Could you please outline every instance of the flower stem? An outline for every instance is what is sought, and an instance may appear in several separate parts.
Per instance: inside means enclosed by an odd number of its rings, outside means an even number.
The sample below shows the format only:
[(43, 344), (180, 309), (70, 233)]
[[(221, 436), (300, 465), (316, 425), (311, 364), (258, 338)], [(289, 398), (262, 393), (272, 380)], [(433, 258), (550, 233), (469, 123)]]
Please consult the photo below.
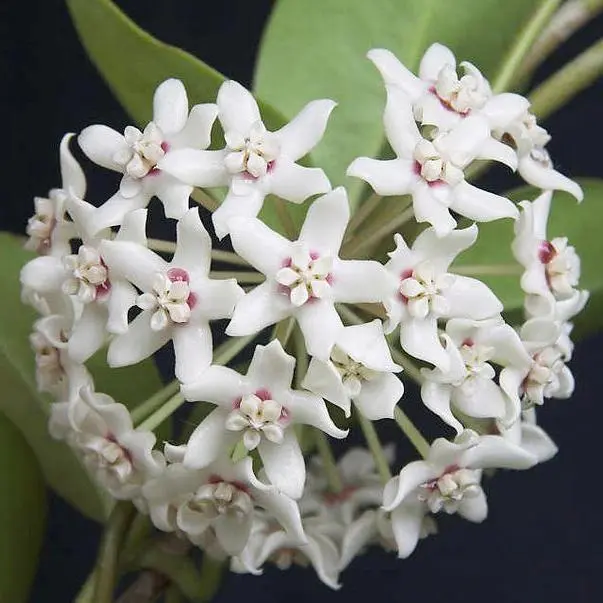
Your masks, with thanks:
[(94, 572), (95, 576), (94, 594), (93, 603), (112, 603), (117, 574), (117, 559), (127, 529), (135, 514), (135, 509), (130, 501), (118, 501), (115, 505), (107, 522), (101, 543), (99, 555)]
[(597, 16), (603, 9), (603, 0), (569, 0), (561, 5), (539, 37), (533, 45), (520, 66), (518, 80), (526, 78), (556, 49), (582, 27)]
[(348, 225), (346, 235), (344, 241), (351, 239), (355, 232), (362, 224), (373, 212), (379, 205), (383, 197), (374, 192), (365, 202), (360, 205), (358, 209), (353, 215)]
[(138, 425), (138, 429), (143, 430), (153, 431), (177, 410), (185, 401), (184, 396), (180, 393), (176, 393), (154, 412)]
[(392, 219), (388, 219), (385, 224), (377, 227), (370, 233), (366, 236), (358, 235), (349, 241), (346, 251), (348, 255), (353, 256), (367, 251), (385, 238), (389, 236), (411, 219), (414, 217), (414, 211), (411, 200), (409, 204), (397, 216)]
[(315, 427), (314, 432), (316, 446), (321, 458), (324, 472), (327, 478), (328, 486), (331, 491), (337, 493), (341, 492), (343, 489), (343, 484), (331, 446), (325, 433)]
[(561, 0), (544, 0), (521, 31), (513, 46), (511, 48), (503, 63), (502, 67), (492, 85), (492, 89), (495, 94), (510, 89), (517, 77), (522, 62), (543, 29), (549, 21), (561, 2)]
[(139, 424), (167, 401), (172, 396), (179, 391), (180, 384), (177, 380), (173, 380), (163, 388), (154, 394), (137, 406), (131, 412), (132, 421), (135, 426)]
[(523, 268), (518, 264), (491, 264), (493, 265), (485, 264), (482, 265), (479, 264), (475, 265), (459, 265), (452, 268), (455, 274), (477, 276), (483, 275), (502, 276), (513, 276), (522, 274)]
[(402, 352), (395, 347), (388, 338), (388, 342), (390, 345), (390, 350), (393, 360), (398, 364), (403, 367), (404, 373), (420, 385), (424, 380), (419, 369), (415, 363)]
[(160, 239), (148, 238), (147, 243), (148, 248), (154, 251), (162, 253), (174, 253), (176, 248), (176, 243), (172, 241), (168, 241)]
[(195, 188), (192, 193), (191, 196), (198, 204), (202, 206), (206, 209), (211, 212), (215, 211), (219, 206), (219, 202), (214, 199), (211, 195), (205, 191), (199, 188)]
[(78, 593), (75, 599), (74, 598), (74, 603), (94, 603), (94, 592), (96, 581), (96, 572), (94, 569), (88, 576), (85, 582)]
[(218, 346), (214, 351), (213, 364), (225, 365), (229, 362), (248, 345), (256, 338), (257, 334), (254, 334), (241, 337), (230, 338)]
[(423, 458), (426, 458), (430, 448), (430, 445), (421, 433), (403, 411), (397, 405), (394, 410), (394, 415), (395, 421), (415, 448)]
[(376, 467), (383, 482), (386, 483), (390, 480), (392, 476), (386, 456), (373, 423), (362, 414), (359, 411), (356, 415), (370, 451), (374, 459)]
[(569, 101), (577, 94), (590, 85), (603, 74), (603, 39), (599, 41), (575, 58), (533, 90), (529, 97), (532, 104), (531, 109), (540, 119), (544, 119)]
[(297, 230), (289, 211), (284, 201), (280, 198), (274, 197), (273, 201), (277, 216), (283, 228), (285, 235), (293, 241), (296, 237)]
[(266, 278), (264, 274), (252, 271), (211, 271), (208, 276), (213, 279), (227, 279), (234, 278), (239, 282), (245, 284), (254, 284), (263, 282)]
[(283, 348), (285, 348), (293, 332), (295, 324), (293, 317), (289, 317), (289, 318), (282, 320), (278, 323), (275, 326), (272, 333), (271, 339), (278, 339), (281, 344)]
[(248, 267), (249, 266), (248, 262), (233, 252), (224, 250), (215, 249), (211, 251), (212, 260), (231, 264), (236, 265)]

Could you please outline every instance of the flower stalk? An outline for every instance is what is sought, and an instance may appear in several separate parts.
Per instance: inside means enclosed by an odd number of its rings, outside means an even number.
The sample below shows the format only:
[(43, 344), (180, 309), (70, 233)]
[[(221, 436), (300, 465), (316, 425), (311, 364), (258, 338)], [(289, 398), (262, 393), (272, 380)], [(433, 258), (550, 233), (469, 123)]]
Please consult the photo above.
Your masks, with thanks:
[(398, 405), (394, 410), (394, 417), (397, 424), (422, 457), (426, 458), (430, 448), (430, 445), (417, 428)]
[(372, 422), (360, 413), (357, 413), (357, 418), (370, 451), (372, 455), (377, 469), (383, 483), (387, 483), (392, 476), (387, 458), (377, 432)]

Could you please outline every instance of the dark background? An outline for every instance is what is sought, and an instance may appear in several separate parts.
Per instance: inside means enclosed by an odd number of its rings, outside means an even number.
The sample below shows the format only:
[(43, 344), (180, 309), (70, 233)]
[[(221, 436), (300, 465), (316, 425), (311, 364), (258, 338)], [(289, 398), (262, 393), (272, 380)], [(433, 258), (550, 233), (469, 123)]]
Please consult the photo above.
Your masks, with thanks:
[[(561, 448), (555, 459), (526, 473), (502, 473), (489, 483), (490, 517), (479, 527), (453, 518), (442, 521), (439, 535), (421, 543), (412, 558), (402, 561), (376, 550), (355, 561), (343, 575), (343, 589), (335, 594), (320, 583), (312, 572), (296, 568), (285, 573), (269, 567), (263, 577), (230, 576), (217, 599), (221, 603), (244, 599), (248, 603), (280, 601), (357, 601), (369, 599), (415, 603), (484, 601), (488, 603), (602, 602), (603, 553), (601, 507), (601, 435), (603, 372), (600, 368), (603, 336), (597, 335), (579, 343), (572, 364), (577, 384), (572, 400), (549, 401), (539, 420)], [(129, 121), (82, 51), (63, 4), (59, 1), (5, 2), (0, 10), (0, 44), (4, 45), (0, 61), (0, 94), (3, 144), (0, 228), (21, 233), (32, 210), (32, 197), (58, 184), (58, 141), (65, 131), (76, 131), (93, 122), (106, 123), (120, 129)], [(207, 2), (196, 0), (161, 0), (143, 2), (131, 0), (119, 2), (137, 22), (162, 39), (191, 51), (228, 76), (249, 86), (258, 40), (272, 4), (268, 0)], [(79, 516), (58, 498), (52, 497), (46, 544), (31, 601), (35, 603), (61, 603), (71, 601), (93, 563), (100, 529)], [(574, 100), (545, 124), (553, 134), (550, 150), (559, 168), (571, 176), (603, 176), (601, 142), (603, 135), (601, 111), (602, 81)], [(536, 76), (540, 80), (601, 35), (601, 18), (571, 40), (546, 63)], [(587, 203), (603, 202), (598, 199), (587, 199)]]

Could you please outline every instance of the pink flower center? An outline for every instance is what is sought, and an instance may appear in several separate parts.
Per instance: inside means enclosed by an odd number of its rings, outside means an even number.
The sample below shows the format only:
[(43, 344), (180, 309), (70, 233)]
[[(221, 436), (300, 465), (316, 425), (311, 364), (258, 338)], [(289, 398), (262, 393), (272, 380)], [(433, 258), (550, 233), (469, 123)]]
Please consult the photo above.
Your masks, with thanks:
[(557, 254), (557, 251), (553, 245), (548, 241), (542, 241), (539, 246), (538, 251), (538, 255), (539, 259), (542, 264), (548, 264), (554, 259)]
[[(189, 275), (187, 271), (181, 268), (173, 267), (168, 270), (167, 275), (168, 279), (172, 282), (184, 282), (189, 284), (190, 280)], [(194, 308), (197, 302), (197, 296), (191, 291), (186, 301), (187, 304), (191, 310)]]
[(230, 481), (224, 479), (220, 476), (216, 474), (213, 474), (208, 477), (207, 484), (215, 485), (221, 483), (226, 483), (247, 494), (252, 498), (247, 485), (237, 480)]
[(448, 101), (439, 96), (435, 87), (436, 86), (429, 87), (429, 92), (436, 96), (440, 103), (445, 109), (449, 111), (457, 114), (463, 117), (467, 116), (471, 112), (471, 108), (464, 111), (459, 111), (455, 109)]
[(430, 491), (435, 491), (438, 487), (438, 482), (443, 476), (454, 473), (460, 470), (460, 466), (454, 464), (445, 468), (441, 475), (434, 479), (429, 481), (422, 485), (422, 487)]

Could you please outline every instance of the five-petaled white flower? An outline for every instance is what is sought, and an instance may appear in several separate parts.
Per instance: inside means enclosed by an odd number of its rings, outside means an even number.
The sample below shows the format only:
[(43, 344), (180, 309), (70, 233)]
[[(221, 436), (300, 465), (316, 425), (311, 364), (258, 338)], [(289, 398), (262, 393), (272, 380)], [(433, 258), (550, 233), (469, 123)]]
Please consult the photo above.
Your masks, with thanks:
[(194, 544), (202, 544), (208, 533), (213, 532), (224, 551), (230, 555), (239, 554), (247, 544), (251, 533), (255, 506), (262, 508), (284, 528), (294, 542), (301, 543), (306, 541), (297, 504), (293, 500), (257, 479), (252, 471), (252, 459), (248, 457), (235, 464), (223, 458), (201, 470), (193, 470), (184, 466), (181, 462), (172, 462), (160, 475), (146, 483), (142, 491), (151, 519), (156, 527), (164, 531), (182, 531)]
[(457, 436), (453, 443), (441, 437), (434, 441), (425, 460), (411, 462), (386, 484), (383, 496), (383, 509), (391, 513), (392, 528), (400, 557), (407, 557), (413, 552), (419, 539), (424, 516), (429, 512), (436, 513), (443, 510), (447, 513), (458, 513), (469, 521), (482, 522), (487, 514), (487, 502), (480, 483), (482, 469), (497, 468), (528, 469), (538, 461), (535, 457), (520, 447), (499, 436), (487, 435), (482, 437), (469, 429)]
[[(102, 241), (101, 251), (115, 280), (127, 280), (144, 293), (126, 307), (126, 312), (135, 302), (143, 311), (130, 324), (126, 332), (118, 335), (111, 341), (108, 352), (108, 361), (111, 366), (123, 366), (136, 363), (152, 354), (173, 339), (176, 360), (175, 373), (180, 380), (185, 382), (195, 377), (199, 371), (211, 365), (213, 345), (209, 321), (231, 317), (235, 303), (244, 294), (235, 279), (215, 280), (208, 278), (211, 258), (211, 240), (199, 217), (198, 209), (192, 207), (177, 224), (177, 244), (173, 258), (169, 263), (142, 244), (123, 241)], [(146, 210), (142, 209), (129, 214), (145, 219)]]
[(183, 181), (196, 186), (208, 187), (229, 186), (228, 195), (212, 216), (217, 236), (221, 239), (230, 232), (229, 221), (233, 216), (255, 217), (259, 213), (266, 195), (273, 194), (295, 203), (300, 203), (310, 196), (327, 192), (331, 187), (328, 179), (322, 169), (303, 167), (294, 162), (310, 152), (323, 136), (329, 116), (335, 104), (332, 100), (318, 100), (308, 103), (291, 122), (275, 132), (269, 132), (262, 121), (257, 103), (249, 91), (236, 82), (227, 80), (220, 88), (217, 100), (219, 119), (225, 134), (226, 148), (218, 151), (181, 150), (167, 155), (160, 161), (159, 167)]
[(309, 209), (297, 241), (292, 242), (272, 230), (258, 220), (239, 218), (231, 220), (231, 239), (236, 252), (267, 277), (266, 281), (245, 295), (238, 303), (226, 332), (230, 335), (239, 336), (251, 334), (290, 316), (295, 317), (303, 333), (308, 354), (327, 360), (338, 333), (344, 327), (333, 305), (338, 302), (355, 303), (381, 301), (387, 292), (389, 281), (382, 265), (375, 261), (340, 260), (338, 254), (350, 214), (346, 192), (340, 187), (314, 201)]
[(422, 373), (425, 378), (421, 388), (421, 396), (425, 405), (459, 433), (463, 431), (463, 425), (454, 414), (453, 408), (469, 417), (480, 418), (503, 418), (509, 416), (515, 419), (521, 408), (519, 396), (509, 399), (494, 380), (496, 373), (493, 364), (504, 367), (509, 366), (525, 370), (530, 366), (531, 360), (515, 330), (500, 317), (479, 321), (458, 318), (449, 320), (442, 336), (450, 360), (448, 371), (443, 371), (438, 368), (431, 370), (423, 369)]
[(387, 102), (384, 114), (384, 124), (388, 140), (397, 155), (397, 159), (381, 160), (362, 157), (355, 159), (346, 171), (348, 175), (358, 177), (368, 182), (378, 194), (385, 196), (412, 194), (415, 219), (419, 222), (429, 222), (441, 237), (452, 231), (456, 223), (449, 210), (480, 222), (486, 222), (506, 217), (515, 218), (519, 215), (514, 204), (506, 198), (486, 191), (469, 184), (465, 179), (464, 169), (475, 159), (490, 159), (500, 161), (515, 170), (517, 162), (515, 152), (507, 146), (491, 137), (487, 120), (480, 116), (469, 116), (457, 124), (452, 130), (438, 134), (433, 140), (426, 139), (421, 134), (414, 119), (411, 105), (405, 93), (391, 86), (387, 91)]
[(411, 72), (389, 51), (382, 49), (372, 49), (367, 55), (380, 72), (386, 85), (397, 87), (404, 91), (412, 102), (415, 116), (420, 123), (427, 125), (433, 125), (443, 130), (449, 130), (465, 117), (478, 114), (486, 118), (492, 130), (517, 118), (529, 107), (529, 100), (517, 94), (507, 93), (493, 95), (488, 81), (472, 63), (465, 61), (460, 64), (465, 74), (458, 78), (456, 59), (450, 49), (440, 43), (433, 43), (427, 50), (422, 58), (419, 68), (419, 78)]
[(400, 342), (403, 349), (412, 356), (433, 364), (446, 372), (449, 368), (450, 360), (438, 335), (437, 322), (439, 318), (469, 318), (477, 320), (494, 317), (502, 311), (503, 306), (489, 288), (480, 281), (469, 277), (448, 273), (449, 266), (458, 254), (472, 245), (477, 238), (477, 227), (473, 226), (460, 230), (456, 230), (443, 237), (438, 237), (433, 228), (425, 229), (409, 248), (400, 234), (395, 236), (396, 249), (388, 255), (392, 258), (385, 266), (391, 278), (390, 291), (383, 301), (389, 318), (385, 328), (389, 334), (400, 324)]
[(246, 451), (257, 449), (267, 476), (271, 483), (292, 498), (298, 499), (303, 491), (306, 474), (304, 459), (295, 433), (291, 426), (298, 424), (312, 425), (334, 437), (343, 438), (348, 434), (336, 426), (331, 419), (323, 399), (308, 392), (290, 389), (296, 360), (285, 353), (279, 341), (274, 339), (268, 346), (257, 346), (246, 376), (225, 367), (213, 366), (201, 374), (199, 380), (182, 386), (182, 392), (187, 400), (212, 402), (218, 406), (201, 423), (190, 437), (184, 459), (185, 466), (197, 469), (205, 467), (241, 442)]
[(96, 164), (123, 174), (118, 192), (93, 213), (89, 222), (90, 234), (94, 234), (106, 227), (120, 225), (128, 212), (146, 207), (153, 196), (157, 196), (163, 204), (166, 217), (179, 219), (189, 208), (189, 196), (193, 190), (192, 186), (181, 181), (164, 171), (158, 164), (177, 149), (186, 148), (205, 148), (210, 145), (211, 132), (218, 110), (215, 104), (194, 105), (189, 115), (187, 93), (181, 81), (169, 78), (157, 87), (153, 102), (153, 120), (141, 131), (132, 126), (127, 126), (123, 135), (105, 125), (93, 125), (86, 128), (79, 135), (78, 142), (85, 154)]
[(338, 334), (328, 360), (312, 358), (302, 384), (304, 388), (317, 394), (342, 408), (349, 417), (352, 400), (359, 412), (371, 420), (386, 418), (393, 418), (394, 407), (403, 395), (404, 389), (402, 382), (392, 373), (399, 372), (403, 369), (393, 362), (384, 334), (381, 321), (375, 320), (369, 323), (344, 327)]

